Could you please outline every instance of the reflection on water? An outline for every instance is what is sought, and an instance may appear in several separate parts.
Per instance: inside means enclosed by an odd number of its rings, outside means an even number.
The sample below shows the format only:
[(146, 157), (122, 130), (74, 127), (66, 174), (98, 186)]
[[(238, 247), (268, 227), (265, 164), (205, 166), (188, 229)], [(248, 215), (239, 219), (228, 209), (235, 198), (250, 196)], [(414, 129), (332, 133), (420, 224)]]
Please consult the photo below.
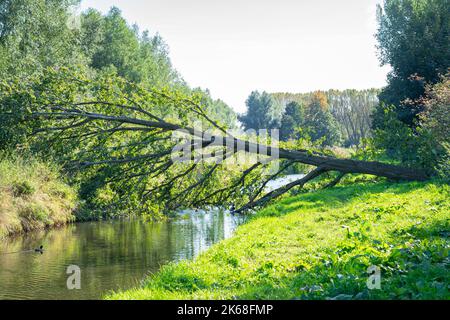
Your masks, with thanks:
[(269, 192), (279, 188), (292, 182), (302, 178), (306, 175), (302, 174), (290, 174), (292, 175), (287, 175), (274, 180), (268, 182), (266, 186), (266, 191)]
[[(60, 229), (32, 233), (0, 242), (0, 299), (99, 299), (110, 290), (126, 289), (137, 286), (145, 276), (156, 271), (164, 264), (182, 259), (190, 259), (213, 244), (229, 236), (242, 219), (220, 211), (213, 211), (206, 213), (186, 212), (178, 219), (172, 221), (155, 223), (136, 220), (93, 222), (69, 225)], [(68, 290), (66, 286), (67, 277), (66, 270), (69, 265), (78, 265), (81, 269), (81, 290)], [(39, 247), (44, 244), (45, 254), (30, 252), (12, 253)]]

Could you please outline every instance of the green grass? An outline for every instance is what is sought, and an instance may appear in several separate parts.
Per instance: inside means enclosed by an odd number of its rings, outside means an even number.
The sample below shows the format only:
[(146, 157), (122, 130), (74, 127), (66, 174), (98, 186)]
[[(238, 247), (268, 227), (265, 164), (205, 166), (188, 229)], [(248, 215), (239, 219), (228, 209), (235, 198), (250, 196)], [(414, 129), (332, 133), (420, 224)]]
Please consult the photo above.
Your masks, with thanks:
[[(449, 299), (449, 229), (450, 208), (449, 185), (435, 183), (363, 183), (310, 193), (288, 198), (259, 212), (256, 216), (238, 229), (233, 237), (217, 244), (192, 261), (183, 261), (163, 266), (160, 271), (148, 278), (140, 288), (110, 294), (106, 299)], [(366, 283), (368, 277), (367, 268), (373, 265), (381, 268), (381, 290), (368, 290)]]
[(16, 156), (0, 157), (0, 238), (12, 234), (61, 225), (74, 220), (73, 213), (77, 203), (77, 196), (75, 191), (61, 180), (58, 169), (48, 163), (31, 159), (25, 160)]

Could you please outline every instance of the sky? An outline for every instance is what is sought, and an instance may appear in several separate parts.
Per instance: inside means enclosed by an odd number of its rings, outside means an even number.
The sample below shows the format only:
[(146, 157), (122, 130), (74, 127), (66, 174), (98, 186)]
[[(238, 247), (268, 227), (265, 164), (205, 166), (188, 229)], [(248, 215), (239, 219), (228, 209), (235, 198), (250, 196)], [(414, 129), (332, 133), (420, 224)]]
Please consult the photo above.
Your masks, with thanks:
[(273, 92), (307, 92), (315, 90), (380, 88), (386, 84), (386, 75), (390, 67), (380, 67), (376, 52), (374, 35), (376, 31), (376, 5), (380, 0), (190, 0), (82, 0), (81, 10), (92, 7), (105, 13), (113, 6), (119, 7), (130, 24), (136, 23), (141, 30), (148, 30), (152, 33), (158, 32), (170, 47), (170, 57), (174, 66), (191, 87), (208, 88), (215, 99), (220, 98), (238, 112), (245, 112), (245, 99), (254, 90)]

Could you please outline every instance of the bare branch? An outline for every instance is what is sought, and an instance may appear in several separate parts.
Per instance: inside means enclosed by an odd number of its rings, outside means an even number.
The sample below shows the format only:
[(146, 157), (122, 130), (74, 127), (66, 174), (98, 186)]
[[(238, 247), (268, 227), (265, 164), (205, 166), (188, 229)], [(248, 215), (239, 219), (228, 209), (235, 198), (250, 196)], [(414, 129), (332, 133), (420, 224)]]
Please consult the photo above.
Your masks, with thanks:
[(323, 188), (329, 188), (333, 187), (338, 184), (341, 180), (346, 174), (347, 173), (339, 173), (337, 177)]
[(254, 202), (251, 202), (234, 212), (239, 213), (257, 207), (261, 207), (271, 200), (282, 195), (287, 192), (293, 188), (297, 186), (301, 186), (301, 187), (309, 181), (317, 177), (328, 170), (320, 167), (318, 167), (310, 172), (302, 178), (292, 182), (284, 186), (272, 191), (265, 195), (261, 198)]
[(282, 173), (292, 165), (295, 163), (293, 162), (289, 162), (284, 166), (283, 166), (279, 171), (272, 175), (267, 179), (264, 182), (257, 191), (250, 199), (249, 202), (253, 202), (264, 190), (264, 189), (269, 182), (275, 179)]

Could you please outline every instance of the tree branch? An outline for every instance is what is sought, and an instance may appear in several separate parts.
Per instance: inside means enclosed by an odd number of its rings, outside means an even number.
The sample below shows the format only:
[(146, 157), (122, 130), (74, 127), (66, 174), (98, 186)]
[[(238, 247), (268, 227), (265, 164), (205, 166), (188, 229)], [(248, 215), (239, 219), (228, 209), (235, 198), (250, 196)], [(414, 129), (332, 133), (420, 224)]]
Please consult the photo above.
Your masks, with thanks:
[(270, 192), (261, 198), (254, 202), (250, 202), (244, 206), (234, 212), (237, 213), (241, 213), (248, 210), (256, 207), (260, 207), (264, 205), (273, 199), (278, 197), (287, 192), (293, 188), (297, 186), (301, 186), (301, 187), (309, 181), (317, 177), (328, 170), (320, 167), (318, 167), (310, 172), (302, 178), (292, 182), (288, 184)]

